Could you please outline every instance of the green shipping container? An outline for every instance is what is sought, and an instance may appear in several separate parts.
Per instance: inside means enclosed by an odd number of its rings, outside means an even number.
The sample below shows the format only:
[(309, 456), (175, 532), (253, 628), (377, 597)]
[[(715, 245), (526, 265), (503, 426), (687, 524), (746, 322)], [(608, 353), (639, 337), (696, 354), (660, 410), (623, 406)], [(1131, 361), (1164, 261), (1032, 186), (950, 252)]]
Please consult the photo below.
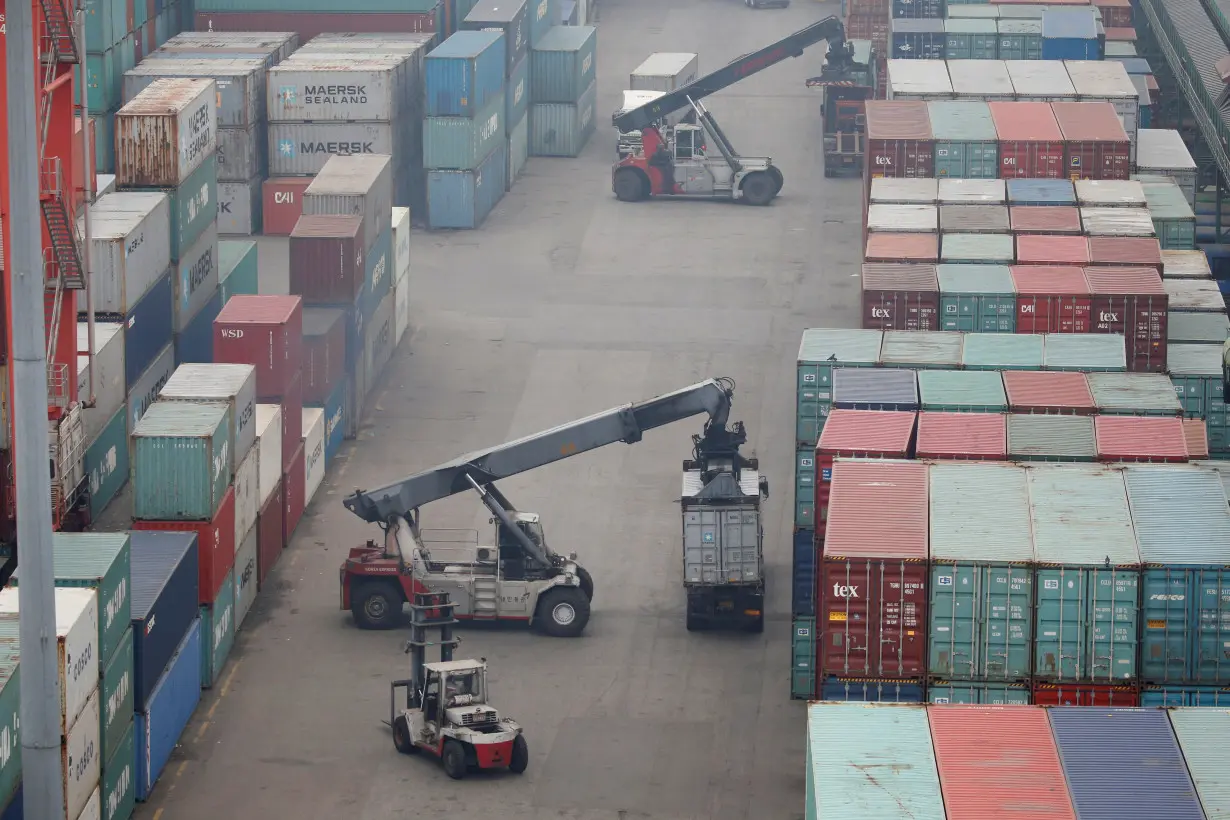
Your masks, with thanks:
[(1033, 414), (1010, 414), (1007, 420), (1007, 443), (1009, 460), (1018, 461), (1059, 462), (1094, 462), (1097, 456), (1094, 421), (1092, 417), (1080, 416)]
[(1126, 350), (1123, 336), (1116, 334), (1097, 334), (1053, 333), (1045, 334), (1044, 353), (1044, 369), (1049, 370), (1091, 372), (1126, 372)]
[(200, 612), (202, 636), (201, 647), (202, 656), (201, 675), (201, 687), (207, 689), (211, 687), (217, 682), (234, 643), (235, 631), (234, 604), (234, 582), (233, 569), (228, 573), (217, 596), (212, 604), (200, 606)]
[(945, 57), (949, 60), (979, 59), (990, 60), (998, 59), (998, 32), (996, 21), (988, 19), (957, 18), (945, 20), (944, 27), (946, 38)]
[(127, 3), (112, 0), (85, 0), (84, 7), (87, 51), (100, 52), (113, 46), (122, 40), (128, 30), (126, 15)]
[(120, 748), (133, 718), (135, 706), (135, 691), (133, 683), (135, 658), (134, 653), (133, 633), (131, 627), (124, 634), (121, 645), (106, 663), (102, 673), (100, 699), (100, 730), (101, 760), (107, 760)]
[(97, 439), (89, 444), (84, 455), (84, 469), (89, 481), (89, 511), (92, 521), (97, 518), (128, 481), (130, 468), (127, 423), (127, 406), (125, 403), (100, 431)]
[(181, 252), (186, 252), (217, 218), (218, 189), (217, 184), (217, 153), (211, 153), (207, 159), (198, 166), (179, 187), (167, 189), (144, 189), (134, 188), (125, 190), (150, 190), (168, 194), (170, 200), (171, 228), (171, 259), (179, 262)]
[(1028, 705), (1030, 701), (1029, 687), (1024, 684), (1011, 684), (970, 681), (953, 681), (940, 680), (931, 682), (928, 686), (928, 702), (933, 704), (986, 705)]
[(1008, 266), (960, 265), (937, 265), (941, 302), (942, 330), (981, 333), (1015, 333), (1017, 305), (1014, 284)]
[(1226, 767), (1225, 752), (1226, 737), (1230, 736), (1230, 712), (1225, 709), (1193, 708), (1189, 707), (1168, 710), (1170, 721), (1197, 794), (1206, 816), (1211, 819), (1230, 817), (1230, 770)]
[(112, 756), (103, 763), (100, 776), (102, 820), (128, 820), (135, 811), (136, 799), (136, 756), (134, 723), (130, 722), (125, 730), (120, 743)]
[(1230, 320), (1225, 313), (1213, 313), (1175, 312), (1168, 313), (1167, 330), (1168, 344), (1201, 344), (1221, 346), (1230, 336)]
[(1142, 183), (1154, 228), (1162, 248), (1169, 250), (1195, 250), (1196, 217), (1183, 191), (1178, 185), (1172, 182), (1163, 183), (1147, 182)]
[(1222, 350), (1217, 346), (1201, 344), (1173, 344), (1167, 348), (1167, 369), (1186, 418), (1205, 418), (1210, 452), (1223, 453), (1230, 451), (1230, 422), (1224, 400), (1224, 388), (1222, 364)]
[(1028, 469), (1036, 570), (1036, 605), (1034, 679), (1115, 683), (1135, 680), (1138, 643), (1140, 558), (1122, 470), (1098, 465), (1038, 465)]
[(1026, 470), (1015, 465), (938, 463), (929, 469), (930, 532), (932, 559), (929, 614), (929, 674), (946, 679), (1011, 682), (1027, 682), (1029, 677), (1032, 624), (1032, 550)]
[(211, 520), (221, 503), (231, 481), (230, 426), (230, 405), (218, 403), (206, 404), (178, 402), (154, 402), (145, 412), (132, 435), (134, 499), (134, 518), (153, 520)]
[(255, 242), (250, 240), (219, 240), (219, 277), (223, 306), (233, 295), (258, 295), (258, 250)]
[(1143, 373), (1089, 373), (1087, 379), (1097, 413), (1105, 415), (1158, 416), (1178, 417), (1184, 413), (1171, 380), (1163, 374)]
[(796, 447), (815, 447), (832, 403), (832, 382), (834, 367), (875, 366), (879, 361), (884, 332), (875, 330), (808, 329), (803, 332), (797, 360), (796, 409)]
[(9, 652), (0, 653), (0, 805), (14, 795), (21, 782), (22, 760), (21, 747), (18, 732), (20, 721), (20, 697), (19, 658)]
[(795, 486), (795, 526), (808, 529), (815, 529), (815, 507), (816, 477), (815, 446), (799, 448), (796, 455)]
[(960, 333), (942, 332), (885, 331), (880, 362), (885, 366), (930, 369), (954, 369), (960, 366), (963, 337)]
[(87, 53), (85, 64), (85, 92), (89, 112), (93, 114), (117, 110), (122, 102), (122, 80), (124, 72), (133, 66), (125, 66), (125, 55), (131, 51), (131, 45), (126, 37), (124, 41), (100, 53)]
[[(997, 132), (987, 103), (979, 101), (935, 101), (927, 103), (932, 131), (935, 139), (934, 176), (967, 179), (983, 178), (994, 179), (999, 176), (999, 153)], [(948, 20), (947, 25), (983, 23), (994, 25), (992, 21)]]
[(1044, 356), (1044, 338), (1039, 334), (989, 334), (969, 333), (964, 336), (962, 352), (962, 366), (968, 370), (1041, 370)]
[(94, 163), (96, 172), (100, 174), (115, 174), (114, 123), (114, 111), (103, 114), (94, 115), (95, 123), (95, 141), (93, 155)]
[(810, 699), (814, 696), (816, 687), (815, 676), (815, 650), (814, 617), (796, 617), (793, 622), (791, 687), (791, 699)]
[[(129, 536), (127, 532), (108, 533), (102, 532), (73, 533), (55, 532), (52, 539), (53, 569), (56, 587), (96, 589), (98, 593), (99, 619), (99, 652), (104, 664), (120, 649), (131, 626), (131, 565)], [(20, 568), (8, 582), (12, 587), (19, 584)]]
[(1015, 260), (1014, 237), (1010, 235), (994, 234), (972, 234), (950, 233), (941, 236), (941, 262), (951, 264), (1011, 265)]
[(597, 28), (584, 26), (555, 26), (533, 46), (531, 53), (531, 103), (576, 103), (594, 82), (596, 75), (596, 50)]
[(997, 372), (936, 370), (919, 372), (918, 380), (922, 410), (930, 411), (959, 412), (1006, 412), (1007, 402), (1001, 375)]
[(506, 136), (505, 109), (505, 95), (501, 93), (492, 97), (474, 118), (460, 117), (427, 117), (423, 123), (423, 168), (435, 170), (475, 170)]
[(1106, 59), (1117, 57), (1134, 57), (1138, 56), (1137, 50), (1134, 43), (1126, 41), (1107, 41), (1104, 46), (1104, 54)]
[(1040, 60), (1042, 56), (1041, 20), (1025, 19), (1001, 19), (996, 22), (999, 36), (998, 45), (998, 59), (1007, 60)]

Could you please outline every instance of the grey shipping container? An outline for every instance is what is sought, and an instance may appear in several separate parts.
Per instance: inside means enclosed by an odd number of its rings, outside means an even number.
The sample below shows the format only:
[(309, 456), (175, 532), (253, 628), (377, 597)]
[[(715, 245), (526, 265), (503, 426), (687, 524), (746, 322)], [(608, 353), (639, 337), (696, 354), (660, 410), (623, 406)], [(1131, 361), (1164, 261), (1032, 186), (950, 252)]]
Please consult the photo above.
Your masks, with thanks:
[(1039, 21), (1001, 21), (1000, 25), (1010, 27), (1037, 26), (1037, 57), (1027, 58), (1005, 59), (1005, 65), (1019, 101), (1037, 101), (1046, 102), (1075, 100), (1076, 93), (1062, 61), (1040, 60), (1041, 38)]
[(218, 286), (218, 231), (216, 222), (211, 224), (197, 241), (183, 254), (183, 258), (178, 262), (174, 276), (175, 301), (174, 330), (180, 333), (212, 297)]
[(94, 309), (101, 313), (125, 315), (166, 270), (171, 260), (170, 233), (170, 203), (166, 194), (145, 192), (119, 192), (99, 198), (91, 210), (90, 282), (93, 289)]
[(547, 103), (530, 105), (529, 114), (529, 155), (536, 156), (576, 157), (580, 154), (595, 130), (596, 80), (580, 97), (576, 104)]
[(117, 187), (173, 188), (185, 181), (216, 149), (217, 116), (215, 99), (216, 85), (212, 80), (190, 79), (159, 79), (139, 93), (114, 115)]
[(262, 190), (263, 176), (256, 176), (244, 182), (220, 182), (218, 186), (218, 207), (217, 228), (219, 235), (234, 236), (248, 236), (258, 234), (262, 231)]
[(329, 53), (299, 60), (293, 59), (270, 69), (267, 89), (268, 119), (272, 122), (328, 121), (386, 122), (394, 119), (403, 112), (404, 104), (401, 80), (405, 58), (392, 56), (363, 57), (338, 53)]
[(267, 143), (264, 126), (260, 124), (245, 128), (219, 128), (217, 154), (218, 168), (217, 177), (219, 181), (245, 181), (256, 176), (264, 176), (266, 168)]
[(201, 59), (184, 58), (144, 60), (124, 74), (124, 101), (130, 100), (156, 80), (164, 78), (192, 78), (213, 79), (216, 85), (217, 127), (247, 127), (258, 124), (265, 119), (265, 93), (266, 71), (263, 60), (258, 58), (216, 59)]
[(298, 176), (318, 174), (332, 156), (392, 155), (396, 141), (393, 124), (385, 123), (372, 123), (321, 122), (317, 123), (270, 123), (268, 129), (270, 157), (270, 173), (274, 176)]
[(492, 97), (473, 119), (461, 117), (429, 117), (424, 121), (423, 142), (423, 163), (425, 168), (435, 170), (473, 170), (494, 148), (497, 143), (506, 138), (505, 107), (505, 96), (501, 94)]
[(128, 415), (127, 429), (129, 433), (135, 429), (146, 411), (157, 399), (158, 394), (175, 371), (174, 345), (169, 342), (157, 355), (149, 366), (129, 389), (126, 404)]
[(1194, 207), (1196, 190), (1197, 166), (1181, 135), (1177, 131), (1156, 129), (1139, 129), (1136, 140), (1136, 167), (1139, 174), (1159, 174), (1174, 178), (1184, 192), (1189, 205)]
[(186, 31), (171, 37), (154, 53), (196, 55), (212, 54), (223, 55), (267, 55), (267, 65), (274, 65), (289, 56), (299, 45), (298, 33), (291, 32), (206, 32)]
[(556, 26), (534, 45), (532, 53), (531, 82), (531, 103), (575, 103), (588, 91), (596, 76), (596, 51), (597, 29), (590, 26)]
[(79, 353), (88, 349), (88, 323), (77, 322), (77, 348), (79, 352), (76, 371), (79, 397), (84, 401), (90, 397), (90, 377), (92, 372), (95, 404), (83, 410), (83, 421), (87, 445), (94, 442), (124, 402), (126, 395), (125, 364), (125, 337), (123, 324), (99, 322), (95, 324), (94, 358)]
[(327, 215), (331, 214), (363, 217), (364, 249), (371, 248), (391, 226), (392, 210), (392, 164), (390, 156), (377, 154), (358, 156), (332, 156), (302, 195), (301, 200), (304, 215)]
[(507, 190), (511, 190), (512, 186), (524, 170), (528, 159), (529, 139), (529, 118), (527, 114), (513, 125), (507, 139), (508, 148), (507, 169)]

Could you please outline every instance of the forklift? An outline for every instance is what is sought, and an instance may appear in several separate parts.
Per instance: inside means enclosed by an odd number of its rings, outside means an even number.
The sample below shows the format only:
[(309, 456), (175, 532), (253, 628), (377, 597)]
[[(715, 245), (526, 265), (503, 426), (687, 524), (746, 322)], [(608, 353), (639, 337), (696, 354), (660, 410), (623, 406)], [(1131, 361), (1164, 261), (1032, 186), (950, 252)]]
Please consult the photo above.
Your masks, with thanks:
[(807, 88), (823, 88), (822, 118), (823, 122), (824, 172), (827, 178), (851, 176), (861, 177), (864, 171), (866, 144), (866, 101), (874, 98), (876, 87), (876, 55), (872, 42), (865, 40), (851, 40), (844, 44), (846, 55), (841, 59), (848, 68), (844, 76), (839, 77), (825, 68), (819, 76), (806, 80)]

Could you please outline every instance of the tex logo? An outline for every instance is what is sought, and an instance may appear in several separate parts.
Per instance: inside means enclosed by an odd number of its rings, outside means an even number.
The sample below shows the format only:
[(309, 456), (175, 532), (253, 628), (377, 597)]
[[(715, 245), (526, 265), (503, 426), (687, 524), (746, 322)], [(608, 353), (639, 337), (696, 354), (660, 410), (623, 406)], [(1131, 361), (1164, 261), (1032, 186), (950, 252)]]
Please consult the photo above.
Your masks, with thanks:
[(289, 139), (280, 139), (278, 142), (278, 151), (281, 156), (288, 157), (293, 157), (296, 153), (295, 144), (293, 140)]
[(291, 86), (281, 86), (278, 91), (278, 98), (283, 102), (288, 104), (293, 103), (297, 97), (297, 93), (295, 87)]

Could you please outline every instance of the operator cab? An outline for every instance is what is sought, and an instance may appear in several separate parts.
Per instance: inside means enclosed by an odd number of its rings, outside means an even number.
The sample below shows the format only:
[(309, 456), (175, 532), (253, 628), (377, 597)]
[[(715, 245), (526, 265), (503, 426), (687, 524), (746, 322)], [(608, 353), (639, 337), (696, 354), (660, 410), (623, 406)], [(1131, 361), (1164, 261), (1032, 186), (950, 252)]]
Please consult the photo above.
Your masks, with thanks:
[[(526, 555), (524, 548), (516, 536), (497, 519), (493, 518), (489, 520), (496, 525), (496, 541), (498, 546), (501, 577), (510, 580), (522, 580), (526, 578), (527, 566), (533, 562), (533, 557)], [(546, 543), (539, 515), (532, 513), (515, 512), (511, 514), (518, 529), (550, 557), (554, 555)]]
[(674, 128), (674, 158), (676, 162), (704, 158), (706, 147), (703, 129), (698, 126), (681, 124)]
[(426, 721), (437, 726), (448, 724), (470, 727), (495, 722), (498, 716), (496, 710), (486, 706), (486, 664), (480, 661), (460, 660), (424, 664), (425, 682), (423, 692), (423, 713)]

